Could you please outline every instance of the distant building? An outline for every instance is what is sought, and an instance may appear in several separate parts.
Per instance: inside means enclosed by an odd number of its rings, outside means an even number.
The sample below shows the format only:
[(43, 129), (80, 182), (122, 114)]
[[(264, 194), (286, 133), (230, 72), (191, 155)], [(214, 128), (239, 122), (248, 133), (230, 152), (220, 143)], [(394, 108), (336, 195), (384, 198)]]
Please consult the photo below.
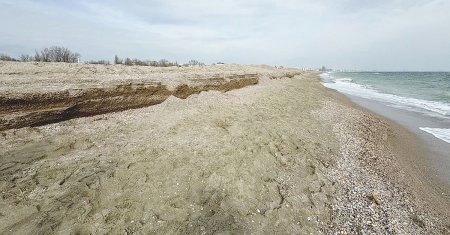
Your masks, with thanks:
[(334, 70), (330, 69), (329, 69), (324, 66), (322, 66), (319, 70), (319, 71), (324, 72), (329, 72)]

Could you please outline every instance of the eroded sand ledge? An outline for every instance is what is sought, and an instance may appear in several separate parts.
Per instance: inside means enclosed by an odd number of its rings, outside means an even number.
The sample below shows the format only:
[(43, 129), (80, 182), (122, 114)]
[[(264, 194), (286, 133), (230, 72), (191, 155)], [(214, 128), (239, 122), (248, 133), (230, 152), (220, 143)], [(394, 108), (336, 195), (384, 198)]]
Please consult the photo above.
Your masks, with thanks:
[[(215, 66), (209, 66), (204, 73), (205, 67), (180, 68), (176, 67), (168, 68), (141, 67), (68, 64), (0, 62), (0, 79), (2, 87), (0, 91), (0, 131), (15, 128), (30, 126), (36, 126), (75, 118), (150, 106), (161, 103), (171, 95), (180, 98), (184, 99), (191, 95), (210, 90), (229, 91), (258, 83), (258, 73), (248, 67), (223, 65)], [(280, 70), (271, 74), (275, 78), (286, 76), (292, 76), (300, 72), (291, 70)]]
[(337, 232), (358, 233), (445, 234), (449, 228), (448, 216), (421, 197), (414, 187), (419, 185), (411, 182), (391, 142), (400, 137), (390, 124), (375, 116), (354, 107), (337, 94), (321, 87), (316, 74), (301, 74), (294, 76), (281, 76), (287, 72), (265, 67), (235, 66), (241, 70), (258, 74), (259, 84), (223, 93), (216, 91), (203, 92), (181, 99), (172, 96), (160, 104), (143, 108), (76, 119), (44, 126), (1, 131), (0, 160), (0, 189), (2, 193), (0, 204), (0, 233), (35, 234), (55, 233), (59, 234), (76, 233), (86, 234), (125, 233), (193, 234), (238, 233), (277, 234), (333, 233)]

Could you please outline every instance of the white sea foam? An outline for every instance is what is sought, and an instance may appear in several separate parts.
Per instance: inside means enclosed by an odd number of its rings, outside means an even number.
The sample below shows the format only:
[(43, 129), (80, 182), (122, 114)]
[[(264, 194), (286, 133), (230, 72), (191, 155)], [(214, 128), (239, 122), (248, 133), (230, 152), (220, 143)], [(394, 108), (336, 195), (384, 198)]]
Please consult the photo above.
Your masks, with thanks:
[(420, 127), (421, 130), (431, 134), (437, 138), (438, 138), (448, 143), (450, 143), (450, 129), (440, 128), (436, 128)]
[(336, 79), (336, 81), (343, 82), (353, 82), (353, 80), (349, 78), (339, 78), (341, 79)]
[(399, 96), (393, 94), (381, 93), (370, 87), (354, 83), (352, 81), (339, 79), (334, 79), (330, 73), (325, 73), (321, 75), (323, 83), (322, 84), (327, 87), (338, 91), (343, 93), (368, 99), (375, 100), (387, 103), (391, 106), (403, 108), (409, 110), (413, 110), (425, 113), (431, 116), (437, 116), (446, 118), (450, 118), (450, 104), (435, 101), (431, 101), (413, 98)]

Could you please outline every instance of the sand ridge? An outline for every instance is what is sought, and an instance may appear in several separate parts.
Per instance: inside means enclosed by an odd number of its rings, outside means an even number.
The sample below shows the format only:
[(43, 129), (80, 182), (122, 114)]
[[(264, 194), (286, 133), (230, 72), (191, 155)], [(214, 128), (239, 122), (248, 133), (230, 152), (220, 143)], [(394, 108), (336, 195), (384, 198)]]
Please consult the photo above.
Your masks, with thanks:
[(260, 74), (270, 73), (270, 77), (277, 78), (301, 73), (297, 70), (281, 69), (272, 70), (254, 66), (223, 65), (211, 66), (171, 67), (161, 68), (142, 66), (99, 65), (48, 63), (30, 63), (0, 62), (0, 85), (0, 130), (30, 126), (36, 126), (75, 118), (144, 107), (161, 103), (171, 95), (184, 99), (191, 95), (210, 90), (228, 91), (256, 84)]

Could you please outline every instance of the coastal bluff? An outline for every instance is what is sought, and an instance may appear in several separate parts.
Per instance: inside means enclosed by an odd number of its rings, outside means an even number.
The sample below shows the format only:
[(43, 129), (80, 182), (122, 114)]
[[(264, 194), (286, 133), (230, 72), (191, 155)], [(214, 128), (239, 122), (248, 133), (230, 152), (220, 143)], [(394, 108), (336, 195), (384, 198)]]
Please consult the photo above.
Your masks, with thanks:
[[(159, 68), (139, 66), (107, 65), (66, 64), (56, 63), (32, 63), (0, 62), (0, 131), (15, 128), (31, 126), (38, 126), (79, 117), (83, 117), (149, 106), (161, 103), (171, 96), (184, 99), (193, 94), (197, 94), (203, 91), (216, 90), (225, 92), (251, 85), (257, 84), (260, 74), (254, 68), (234, 65), (227, 65)], [(299, 71), (285, 69), (283, 70), (266, 71), (273, 78), (277, 78), (299, 74)]]

